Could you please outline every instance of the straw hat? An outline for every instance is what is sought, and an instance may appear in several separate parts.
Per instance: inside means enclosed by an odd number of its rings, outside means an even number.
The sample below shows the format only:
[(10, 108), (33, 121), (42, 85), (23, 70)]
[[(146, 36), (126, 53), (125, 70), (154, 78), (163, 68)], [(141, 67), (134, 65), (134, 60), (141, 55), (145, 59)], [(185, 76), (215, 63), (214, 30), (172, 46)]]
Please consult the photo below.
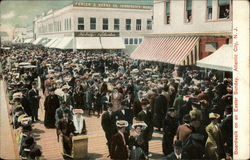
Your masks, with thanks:
[(143, 131), (145, 129), (147, 128), (147, 124), (143, 121), (135, 121), (132, 126), (133, 130), (134, 129), (138, 126), (141, 126)]
[(209, 118), (212, 119), (216, 119), (220, 118), (220, 115), (216, 113), (209, 113)]
[(124, 127), (127, 127), (128, 126), (128, 122), (124, 120), (118, 120), (116, 123), (117, 128), (118, 127), (122, 127), (120, 128)]
[(83, 114), (83, 110), (81, 109), (73, 109), (73, 114), (79, 114), (77, 113)]
[(69, 89), (71, 87), (68, 85), (64, 85), (62, 88), (62, 90)]

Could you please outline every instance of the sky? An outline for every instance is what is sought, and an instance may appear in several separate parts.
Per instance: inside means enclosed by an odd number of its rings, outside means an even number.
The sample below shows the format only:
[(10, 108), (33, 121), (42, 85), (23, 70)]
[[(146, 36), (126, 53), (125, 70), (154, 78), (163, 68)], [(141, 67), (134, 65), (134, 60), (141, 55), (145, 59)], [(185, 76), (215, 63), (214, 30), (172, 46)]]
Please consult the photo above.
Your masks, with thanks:
[[(2, 0), (0, 4), (0, 22), (2, 27), (5, 26), (4, 28), (9, 27), (16, 27), (21, 26), (23, 27), (32, 26), (32, 21), (36, 15), (40, 15), (44, 12), (46, 12), (50, 10), (51, 9), (58, 9), (68, 5), (72, 3), (73, 1), (73, 0), (25, 0)], [(74, 1), (79, 2), (99, 2), (108, 3), (106, 2), (113, 3), (131, 4), (152, 5), (152, 0), (101, 0), (75, 0)]]

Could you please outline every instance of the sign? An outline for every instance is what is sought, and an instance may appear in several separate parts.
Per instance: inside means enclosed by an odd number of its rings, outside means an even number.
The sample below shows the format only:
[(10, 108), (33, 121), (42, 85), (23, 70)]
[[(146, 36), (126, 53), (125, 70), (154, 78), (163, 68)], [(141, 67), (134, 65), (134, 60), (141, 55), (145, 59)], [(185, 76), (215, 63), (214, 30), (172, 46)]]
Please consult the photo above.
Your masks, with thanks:
[(75, 32), (75, 37), (119, 37), (119, 32)]
[(139, 5), (125, 4), (117, 4), (101, 3), (94, 3), (90, 2), (92, 3), (84, 2), (77, 2), (73, 4), (73, 7), (92, 7), (107, 8), (116, 8), (131, 9), (144, 9), (148, 10), (152, 9), (152, 6), (143, 5)]

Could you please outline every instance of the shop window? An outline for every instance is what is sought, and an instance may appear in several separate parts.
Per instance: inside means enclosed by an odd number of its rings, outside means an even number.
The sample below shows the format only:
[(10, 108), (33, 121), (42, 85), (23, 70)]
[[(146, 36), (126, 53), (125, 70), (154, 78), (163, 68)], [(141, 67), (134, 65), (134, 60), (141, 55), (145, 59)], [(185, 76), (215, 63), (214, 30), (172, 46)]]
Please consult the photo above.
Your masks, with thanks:
[(185, 22), (188, 23), (192, 21), (192, 0), (185, 0)]
[(147, 30), (152, 30), (152, 20), (151, 19), (147, 19)]
[(119, 30), (120, 26), (120, 20), (118, 19), (114, 19), (114, 30)]
[(129, 44), (133, 44), (133, 38), (130, 38), (129, 40)]
[(103, 18), (103, 30), (108, 30), (108, 18)]
[(84, 18), (83, 17), (79, 17), (78, 20), (78, 30), (84, 30)]
[(141, 30), (141, 19), (136, 19), (136, 30)]
[(126, 19), (126, 30), (131, 30), (131, 19)]
[(212, 0), (207, 0), (207, 20), (211, 20), (212, 18)]
[(136, 38), (134, 38), (134, 44), (138, 44), (138, 39)]
[(170, 0), (166, 0), (166, 10), (165, 8), (166, 14), (166, 24), (170, 24)]
[(125, 38), (124, 41), (125, 44), (128, 44), (128, 38)]
[(90, 28), (91, 30), (95, 30), (96, 28), (96, 18), (90, 18)]
[(219, 19), (229, 19), (230, 17), (230, 0), (219, 0), (218, 3), (219, 15)]

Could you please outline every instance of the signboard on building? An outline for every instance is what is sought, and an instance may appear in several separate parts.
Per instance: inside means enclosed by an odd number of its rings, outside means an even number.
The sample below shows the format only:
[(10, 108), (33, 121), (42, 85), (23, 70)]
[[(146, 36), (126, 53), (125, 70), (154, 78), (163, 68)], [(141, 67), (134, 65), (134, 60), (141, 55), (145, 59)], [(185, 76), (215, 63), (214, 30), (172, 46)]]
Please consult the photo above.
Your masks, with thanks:
[(119, 32), (75, 32), (75, 37), (119, 37)]
[(152, 6), (143, 5), (139, 5), (125, 4), (117, 4), (101, 3), (94, 3), (90, 2), (92, 3), (84, 2), (77, 2), (73, 4), (73, 7), (92, 7), (107, 8), (116, 8), (131, 9), (145, 9), (149, 10), (152, 9)]

